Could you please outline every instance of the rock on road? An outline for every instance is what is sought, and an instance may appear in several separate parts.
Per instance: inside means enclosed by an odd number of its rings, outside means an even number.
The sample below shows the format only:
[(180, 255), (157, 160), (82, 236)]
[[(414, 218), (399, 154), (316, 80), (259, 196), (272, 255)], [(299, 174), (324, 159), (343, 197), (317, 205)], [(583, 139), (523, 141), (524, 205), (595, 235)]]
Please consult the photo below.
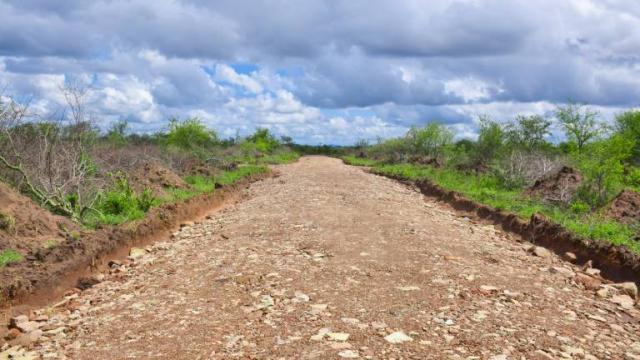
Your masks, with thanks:
[(172, 238), (151, 246), (130, 265), (116, 269), (100, 284), (66, 299), (64, 305), (47, 310), (43, 332), (30, 353), (52, 358), (91, 359), (331, 359), (336, 358), (415, 359), (640, 359), (639, 310), (626, 294), (596, 292), (597, 288), (586, 289), (583, 271), (549, 253), (526, 251), (529, 244), (492, 226), (473, 221), (399, 183), (325, 157), (304, 157), (297, 163), (276, 167), (280, 176), (252, 184), (241, 201), (179, 231)]

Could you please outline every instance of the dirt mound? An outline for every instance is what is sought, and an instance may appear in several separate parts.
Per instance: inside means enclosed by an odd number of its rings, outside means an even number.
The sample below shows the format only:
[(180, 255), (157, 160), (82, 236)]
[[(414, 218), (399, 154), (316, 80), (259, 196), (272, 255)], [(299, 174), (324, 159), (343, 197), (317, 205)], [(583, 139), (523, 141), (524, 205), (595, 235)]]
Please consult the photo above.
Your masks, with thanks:
[(609, 205), (606, 212), (607, 217), (617, 221), (628, 224), (633, 223), (640, 222), (640, 193), (630, 190), (623, 190)]
[(482, 164), (458, 164), (460, 165), (456, 165), (456, 169), (460, 171), (477, 174), (485, 174), (489, 173), (491, 169), (486, 165)]
[(55, 246), (77, 230), (77, 226), (66, 218), (54, 215), (42, 208), (32, 200), (20, 194), (5, 184), (0, 182), (0, 251), (10, 249), (16, 250), (24, 255), (42, 248)]
[(576, 170), (567, 166), (563, 166), (560, 170), (554, 173), (536, 181), (527, 191), (526, 194), (532, 197), (536, 197), (546, 201), (568, 203), (573, 197), (577, 189), (580, 185), (584, 177)]
[(428, 165), (436, 167), (441, 167), (442, 163), (436, 158), (428, 156), (418, 155), (414, 155), (410, 157), (409, 156), (408, 162), (413, 164), (422, 165)]
[(134, 170), (130, 177), (133, 186), (136, 191), (140, 191), (148, 188), (152, 190), (155, 196), (161, 197), (167, 195), (165, 188), (179, 188), (184, 189), (190, 187), (181, 177), (171, 170), (161, 165), (154, 163), (145, 163)]

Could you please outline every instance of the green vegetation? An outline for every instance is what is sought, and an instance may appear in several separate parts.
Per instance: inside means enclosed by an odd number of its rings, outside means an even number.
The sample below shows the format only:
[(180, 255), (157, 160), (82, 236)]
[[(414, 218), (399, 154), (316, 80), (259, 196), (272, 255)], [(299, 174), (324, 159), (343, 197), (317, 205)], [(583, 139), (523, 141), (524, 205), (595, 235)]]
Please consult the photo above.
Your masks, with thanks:
[(218, 138), (216, 132), (207, 128), (198, 118), (189, 118), (182, 121), (172, 117), (169, 121), (169, 129), (167, 133), (163, 134), (164, 140), (164, 144), (168, 146), (172, 146), (185, 151), (191, 151), (198, 154), (218, 144)]
[(296, 161), (300, 158), (300, 154), (294, 151), (288, 150), (284, 150), (286, 151), (277, 152), (262, 158), (256, 158), (256, 163), (261, 164), (285, 164), (292, 163)]
[(195, 192), (200, 193), (208, 193), (214, 191), (215, 187), (215, 181), (213, 177), (209, 177), (201, 175), (191, 175), (186, 177), (185, 176), (185, 181), (192, 187)]
[(123, 174), (119, 173), (114, 175), (114, 186), (111, 190), (104, 192), (97, 202), (94, 211), (86, 218), (85, 222), (89, 227), (94, 227), (100, 224), (108, 224), (113, 225), (141, 219), (148, 210), (160, 202), (153, 195), (151, 190), (147, 189), (137, 194), (130, 185), (128, 178)]
[(4, 250), (0, 252), (0, 268), (4, 267), (9, 264), (11, 263), (18, 262), (23, 260), (23, 256), (21, 254), (14, 250)]
[[(292, 149), (292, 139), (283, 135), (280, 141), (267, 129), (260, 128), (245, 138), (220, 139), (217, 133), (198, 118), (170, 119), (167, 128), (152, 134), (129, 134), (127, 121), (117, 121), (102, 135), (85, 116), (88, 112), (80, 102), (82, 93), (74, 94), (75, 89), (64, 89), (66, 97), (75, 101), (69, 103), (66, 121), (44, 121), (34, 122), (23, 120), (28, 112), (28, 106), (5, 96), (0, 101), (0, 122), (0, 180), (9, 183), (54, 213), (66, 216), (85, 227), (94, 228), (102, 224), (121, 224), (143, 218), (150, 208), (164, 203), (185, 200), (197, 195), (214, 191), (216, 185), (231, 184), (243, 177), (269, 170), (263, 165), (289, 163), (297, 160), (300, 154)], [(0, 215), (0, 229), (13, 231), (12, 218)], [(153, 192), (169, 194), (159, 199)], [(183, 188), (182, 179), (188, 185)]]
[(346, 164), (358, 166), (366, 166), (368, 167), (376, 165), (378, 163), (374, 160), (365, 158), (361, 158), (354, 156), (349, 155), (341, 157)]
[(185, 178), (186, 182), (191, 185), (191, 189), (167, 188), (166, 191), (170, 194), (169, 198), (162, 199), (163, 202), (176, 202), (183, 201), (204, 193), (212, 193), (215, 189), (216, 185), (231, 185), (243, 178), (262, 173), (266, 173), (270, 170), (265, 166), (247, 165), (229, 171), (225, 171), (214, 177), (207, 177), (200, 175), (190, 176)]
[(246, 165), (234, 170), (224, 172), (218, 176), (215, 177), (215, 183), (222, 185), (230, 185), (236, 182), (241, 179), (249, 176), (269, 172), (268, 168), (262, 166), (250, 165)]
[[(558, 107), (554, 118), (547, 118), (539, 115), (517, 116), (509, 123), (499, 123), (486, 116), (479, 117), (479, 135), (477, 141), (463, 140), (454, 143), (450, 133), (443, 125), (431, 123), (421, 129), (413, 128), (403, 137), (388, 140), (371, 145), (359, 141), (342, 159), (348, 164), (372, 167), (376, 173), (412, 180), (428, 180), (448, 190), (456, 191), (477, 202), (514, 213), (524, 218), (539, 213), (579, 235), (625, 246), (640, 253), (640, 243), (636, 240), (640, 234), (640, 225), (637, 220), (623, 223), (606, 216), (607, 206), (618, 193), (625, 188), (640, 190), (640, 144), (640, 111), (631, 110), (617, 116), (615, 129), (600, 122), (598, 114), (584, 106), (570, 104)], [(525, 191), (537, 180), (553, 175), (564, 166), (575, 168), (582, 176), (582, 182), (571, 184), (558, 179), (556, 193), (531, 196)], [(548, 140), (554, 121), (565, 133), (566, 143), (554, 144)]]
[(429, 180), (447, 190), (456, 191), (477, 202), (491, 206), (497, 209), (508, 211), (519, 215), (525, 219), (536, 213), (541, 213), (553, 221), (578, 234), (588, 238), (603, 239), (618, 245), (625, 245), (640, 252), (640, 244), (634, 240), (634, 228), (606, 219), (596, 213), (587, 214), (588, 208), (576, 206), (570, 212), (564, 207), (544, 202), (524, 196), (521, 191), (511, 189), (503, 186), (499, 178), (490, 175), (470, 176), (466, 173), (450, 169), (437, 169), (433, 167), (408, 164), (381, 164), (374, 167), (375, 172), (384, 175), (398, 177), (410, 180)]

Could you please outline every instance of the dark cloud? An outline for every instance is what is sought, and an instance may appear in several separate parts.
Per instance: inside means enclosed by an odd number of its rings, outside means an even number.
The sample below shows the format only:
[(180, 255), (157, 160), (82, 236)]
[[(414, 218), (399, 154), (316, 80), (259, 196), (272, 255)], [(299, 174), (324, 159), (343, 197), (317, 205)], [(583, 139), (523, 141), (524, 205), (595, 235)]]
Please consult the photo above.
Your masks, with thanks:
[[(487, 104), (508, 103), (528, 104), (532, 110), (540, 104), (574, 100), (612, 108), (638, 105), (640, 90), (640, 5), (622, 0), (529, 1), (475, 0), (383, 0), (319, 1), (159, 0), (151, 2), (139, 0), (53, 1), (38, 0), (0, 1), (0, 82), (10, 82), (14, 90), (32, 96), (52, 97), (52, 83), (73, 76), (90, 77), (104, 99), (96, 102), (108, 116), (115, 116), (119, 105), (124, 115), (147, 125), (168, 114), (197, 112), (205, 114), (214, 123), (248, 128), (266, 118), (275, 123), (299, 118), (285, 117), (276, 110), (295, 104), (296, 112), (314, 125), (298, 126), (308, 132), (319, 131), (330, 119), (315, 113), (357, 107), (369, 108), (380, 119), (361, 125), (374, 127), (405, 126), (433, 117), (450, 124), (471, 124), (470, 116), (455, 106), (485, 108)], [(255, 71), (244, 74), (225, 73), (222, 80), (204, 69), (215, 69), (218, 64), (255, 64)], [(355, 118), (333, 119), (333, 126), (342, 126)], [(220, 119), (223, 115), (236, 120), (232, 124)], [(136, 103), (130, 96), (142, 96)]]

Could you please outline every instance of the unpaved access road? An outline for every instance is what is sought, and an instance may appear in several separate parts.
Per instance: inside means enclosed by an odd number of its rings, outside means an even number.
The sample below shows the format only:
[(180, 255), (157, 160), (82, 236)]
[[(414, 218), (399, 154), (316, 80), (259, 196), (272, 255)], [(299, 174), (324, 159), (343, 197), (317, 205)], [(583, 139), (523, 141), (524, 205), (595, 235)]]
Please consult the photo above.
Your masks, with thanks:
[(52, 358), (95, 359), (231, 359), (329, 359), (338, 358), (401, 359), (640, 359), (640, 338), (637, 309), (627, 295), (601, 294), (585, 289), (583, 271), (555, 256), (541, 251), (538, 257), (525, 249), (531, 245), (514, 236), (468, 218), (402, 184), (325, 157), (305, 157), (295, 164), (275, 167), (282, 175), (252, 184), (241, 201), (194, 224), (184, 227), (171, 238), (148, 247), (145, 255), (107, 275), (103, 282), (70, 298), (55, 310), (46, 310), (44, 333), (32, 351)]

